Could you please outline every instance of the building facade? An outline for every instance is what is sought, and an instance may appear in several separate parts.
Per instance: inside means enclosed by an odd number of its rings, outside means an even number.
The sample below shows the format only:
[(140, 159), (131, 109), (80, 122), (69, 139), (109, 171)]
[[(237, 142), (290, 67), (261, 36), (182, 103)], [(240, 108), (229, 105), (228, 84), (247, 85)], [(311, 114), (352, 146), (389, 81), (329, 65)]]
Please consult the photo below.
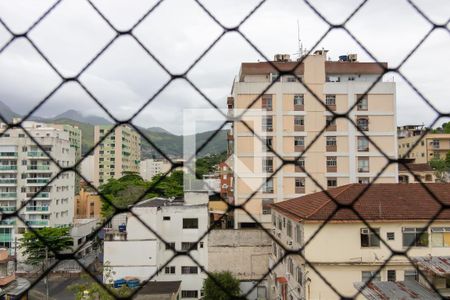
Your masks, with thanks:
[[(358, 290), (354, 287), (374, 276), (375, 281), (385, 281), (402, 282), (410, 279), (423, 282), (417, 271), (417, 264), (412, 264), (405, 256), (394, 256), (389, 260), (391, 252), (388, 246), (395, 251), (403, 251), (409, 247), (408, 256), (413, 259), (423, 257), (441, 257), (448, 256), (450, 249), (450, 212), (445, 212), (435, 217), (440, 206), (420, 184), (373, 184), (359, 199), (354, 207), (371, 228), (361, 221), (357, 215), (348, 209), (343, 209), (332, 215), (337, 206), (324, 192), (316, 193), (274, 204), (272, 216), (272, 229), (278, 243), (274, 242), (269, 265), (273, 268), (270, 278), (271, 282), (272, 299), (335, 299), (340, 297), (330, 288), (331, 284), (343, 297), (352, 297)], [(349, 204), (365, 189), (367, 185), (352, 184), (328, 190), (329, 194), (340, 204)], [(431, 183), (426, 186), (445, 204), (450, 203), (450, 184)], [(443, 293), (447, 293), (450, 283), (442, 275), (431, 278), (433, 285)], [(285, 256), (284, 247), (291, 250), (302, 249), (303, 258), (299, 255)], [(435, 218), (434, 222), (427, 228), (429, 221)], [(329, 217), (329, 221), (325, 226), (320, 227)], [(381, 268), (380, 273), (375, 272)]]
[(99, 219), (101, 216), (101, 210), (102, 202), (100, 196), (96, 192), (92, 191), (86, 186), (81, 186), (78, 196), (77, 194), (74, 201), (75, 207), (74, 209), (75, 213), (75, 218), (82, 219), (88, 218), (92, 218)]
[[(396, 103), (396, 88), (394, 82), (386, 82), (381, 80), (371, 88), (368, 94), (364, 95), (382, 73), (382, 68), (378, 64), (344, 60), (338, 61), (327, 61), (325, 51), (316, 51), (314, 55), (308, 56), (294, 71), (301, 80), (301, 84), (294, 76), (279, 76), (276, 70), (268, 62), (242, 63), (239, 75), (233, 84), (232, 95), (228, 100), (229, 113), (242, 119), (260, 138), (256, 137), (244, 123), (235, 121), (230, 138), (234, 154), (233, 169), (235, 175), (234, 186), (234, 200), (236, 204), (243, 204), (254, 191), (259, 190), (244, 207), (259, 221), (267, 225), (271, 223), (269, 204), (321, 190), (312, 178), (325, 189), (351, 183), (366, 183), (376, 176), (388, 162), (377, 148), (351, 123), (345, 119), (332, 120), (332, 114), (325, 107), (338, 113), (349, 112), (348, 116), (387, 156), (393, 158), (397, 158)], [(378, 177), (377, 182), (395, 183), (398, 179), (397, 166), (391, 165)], [(255, 226), (253, 220), (244, 212), (235, 211), (235, 223), (238, 228)], [(292, 70), (298, 63), (288, 60), (272, 62), (282, 71)], [(278, 170), (282, 163), (269, 149), (273, 150), (284, 159), (292, 160), (302, 154), (296, 165), (292, 164), (286, 165)], [(309, 89), (321, 100), (316, 99)], [(276, 169), (277, 173), (269, 180)], [(243, 113), (252, 104), (251, 109)], [(358, 98), (362, 100), (356, 105)]]
[[(29, 227), (39, 227), (71, 226), (74, 214), (75, 172), (65, 172), (54, 178), (60, 170), (58, 166), (50, 160), (49, 156), (39, 148), (23, 130), (16, 128), (5, 131), (6, 125), (0, 123), (0, 130), (3, 134), (0, 139), (0, 209), (4, 212), (13, 212), (25, 204), (19, 213)], [(75, 152), (70, 143), (68, 132), (52, 127), (48, 124), (26, 121), (21, 124), (26, 130), (61, 167), (71, 167), (75, 161)], [(18, 218), (1, 220), (0, 226), (2, 247), (12, 248), (16, 237), (24, 232), (26, 226)], [(47, 185), (52, 180), (51, 184)]]
[[(208, 229), (209, 223), (207, 202), (208, 198), (207, 193), (199, 193), (187, 192), (183, 199), (169, 199), (157, 198), (146, 200), (133, 207), (133, 212), (148, 226), (155, 232), (149, 231), (134, 215), (128, 215), (125, 231), (118, 232), (112, 231), (106, 233), (104, 244), (104, 260), (115, 273), (111, 279), (115, 280), (129, 276), (135, 277), (141, 280), (147, 280), (159, 270), (161, 271), (151, 280), (162, 281), (181, 281), (181, 298), (200, 299), (203, 282), (207, 275), (200, 269), (199, 264), (208, 270), (208, 238), (200, 239)], [(189, 251), (198, 264), (188, 257), (180, 256), (171, 260), (174, 254), (173, 249), (180, 251)], [(167, 243), (159, 239), (157, 235), (163, 238)]]
[(416, 183), (420, 181), (427, 183), (432, 183), (436, 182), (436, 175), (434, 171), (429, 164), (425, 163), (420, 164), (412, 163), (406, 163), (407, 168), (403, 165), (399, 163), (399, 183)]
[[(398, 152), (399, 158), (413, 159), (415, 163), (421, 164), (423, 163), (427, 163), (433, 159), (441, 159), (445, 160), (447, 155), (450, 151), (450, 134), (442, 133), (431, 133), (425, 134), (422, 139), (423, 131), (418, 134), (413, 135), (403, 138), (399, 139), (398, 144)], [(406, 154), (412, 148), (413, 148), (410, 153)]]
[(155, 176), (158, 174), (164, 174), (168, 172), (171, 168), (172, 167), (170, 162), (164, 159), (146, 159), (140, 162), (140, 175), (144, 180), (149, 181)]
[(117, 179), (129, 173), (139, 174), (140, 152), (141, 146), (140, 135), (129, 126), (123, 125), (116, 127), (114, 131), (108, 134), (112, 127), (108, 125), (97, 125), (94, 130), (94, 142), (98, 143), (103, 136), (108, 135), (95, 149), (94, 156), (94, 176), (93, 181), (95, 186), (99, 186), (106, 183), (111, 178)]

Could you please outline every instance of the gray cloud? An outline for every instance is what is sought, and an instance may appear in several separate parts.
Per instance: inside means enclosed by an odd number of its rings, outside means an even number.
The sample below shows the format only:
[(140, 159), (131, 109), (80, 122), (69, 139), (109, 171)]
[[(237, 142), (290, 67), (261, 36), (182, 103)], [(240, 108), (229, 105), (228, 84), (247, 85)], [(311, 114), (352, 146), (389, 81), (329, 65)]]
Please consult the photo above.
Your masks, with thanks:
[[(127, 119), (169, 79), (168, 75), (129, 37), (121, 37), (79, 78), (117, 118)], [(221, 34), (221, 30), (194, 1), (178, 0), (165, 0), (133, 32), (171, 72), (182, 72)], [(75, 75), (115, 34), (85, 1), (65, 0), (30, 33), (30, 37), (63, 75)], [(371, 0), (348, 22), (348, 28), (369, 50), (378, 59), (395, 67), (430, 29), (430, 25), (405, 1)], [(301, 40), (307, 48), (311, 48), (329, 27), (302, 1), (295, 0), (275, 1), (268, 0), (240, 29), (269, 60), (276, 53), (294, 53), (298, 51), (297, 32), (297, 19), (300, 23)], [(16, 111), (26, 113), (59, 83), (59, 79), (25, 40), (17, 40), (0, 54), (0, 99)], [(229, 33), (222, 38), (187, 76), (215, 103), (223, 108), (241, 62), (263, 60), (261, 56), (236, 33)], [(410, 81), (441, 111), (450, 112), (448, 96), (449, 76), (445, 73), (449, 68), (449, 33), (442, 31), (433, 33), (401, 69)], [(186, 83), (175, 80), (133, 121), (138, 125), (145, 127), (160, 126), (177, 133), (182, 133), (182, 111), (186, 108), (206, 108), (210, 107), (201, 96)], [(388, 74), (385, 79), (397, 81), (398, 124), (429, 123), (437, 116), (397, 74)], [(105, 115), (76, 83), (63, 86), (36, 114), (50, 117), (72, 108), (88, 114)], [(0, 18), (15, 32), (24, 32), (53, 1), (0, 1)], [(156, 1), (123, 1), (99, 0), (94, 2), (119, 30), (126, 30), (140, 18)], [(235, 26), (259, 1), (215, 1), (201, 1), (226, 26)], [(360, 61), (371, 61), (370, 56), (342, 30), (334, 30), (318, 45), (330, 50), (330, 56), (335, 60), (339, 54), (358, 53)], [(331, 22), (342, 22), (361, 1), (311, 1)], [(445, 22), (450, 14), (450, 3), (445, 0), (431, 6), (426, 0), (415, 1), (435, 22)], [(9, 34), (0, 25), (0, 48), (9, 38)], [(211, 125), (204, 124), (198, 129), (205, 130)]]

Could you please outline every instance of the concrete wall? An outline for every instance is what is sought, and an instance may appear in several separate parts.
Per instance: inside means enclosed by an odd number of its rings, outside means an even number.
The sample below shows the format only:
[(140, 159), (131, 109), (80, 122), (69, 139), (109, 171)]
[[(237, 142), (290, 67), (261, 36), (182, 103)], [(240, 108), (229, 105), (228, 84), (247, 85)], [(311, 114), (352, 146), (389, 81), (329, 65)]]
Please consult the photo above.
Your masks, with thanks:
[(228, 271), (232, 272), (235, 276), (241, 280), (250, 280), (259, 279), (265, 275), (268, 270), (268, 259), (271, 248), (271, 240), (269, 236), (261, 230), (257, 229), (251, 229), (241, 230), (212, 230), (208, 236), (208, 270), (211, 272)]

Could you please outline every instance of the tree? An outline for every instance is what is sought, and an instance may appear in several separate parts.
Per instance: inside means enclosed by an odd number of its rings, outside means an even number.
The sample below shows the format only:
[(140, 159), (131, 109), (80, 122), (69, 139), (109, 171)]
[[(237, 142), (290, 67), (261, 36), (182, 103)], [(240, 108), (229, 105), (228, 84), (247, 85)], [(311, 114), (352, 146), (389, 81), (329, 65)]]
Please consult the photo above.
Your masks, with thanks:
[(103, 265), (104, 271), (104, 279), (105, 285), (102, 285), (93, 280), (90, 276), (86, 274), (82, 274), (80, 278), (84, 281), (76, 284), (69, 285), (69, 290), (73, 292), (76, 300), (114, 300), (116, 297), (112, 297), (108, 290), (114, 294), (120, 296), (125, 297), (131, 294), (131, 289), (126, 286), (116, 289), (112, 287), (114, 272), (107, 261)]
[[(220, 285), (220, 286), (215, 283), (211, 277), (206, 278), (203, 285), (204, 296), (203, 300), (221, 300), (236, 299), (240, 294), (240, 284), (239, 280), (234, 277), (229, 271), (225, 271), (221, 272), (214, 272), (211, 274)], [(227, 292), (223, 291), (224, 288)]]
[(450, 151), (449, 151), (446, 156), (446, 160), (437, 159), (433, 159), (430, 161), (430, 165), (433, 169), (435, 172), (436, 177), (439, 182), (447, 182), (447, 174), (450, 170)]
[(217, 165), (222, 162), (226, 160), (227, 156), (227, 152), (224, 152), (219, 154), (215, 154), (196, 159), (196, 177), (200, 179), (202, 179), (204, 175), (208, 174), (216, 170)]
[(70, 249), (73, 244), (72, 238), (70, 237), (69, 228), (57, 228), (45, 227), (47, 228), (36, 229), (37, 235), (34, 232), (30, 231), (25, 232), (19, 242), (19, 249), (21, 249), (26, 258), (26, 263), (33, 265), (39, 265), (45, 262), (46, 258), (50, 259), (55, 256), (53, 251), (59, 253), (64, 251)]
[[(145, 181), (140, 176), (132, 174), (126, 175), (118, 179), (111, 179), (104, 185), (100, 186), (99, 190), (104, 197), (118, 207), (125, 208), (135, 203), (145, 193), (144, 199), (156, 197), (177, 197), (183, 195), (183, 171), (175, 171), (163, 178), (161, 174), (153, 177), (151, 181)], [(101, 210), (102, 216), (106, 218), (114, 214), (114, 208), (106, 200), (102, 198), (102, 206)], [(145, 192), (151, 188), (151, 191)]]

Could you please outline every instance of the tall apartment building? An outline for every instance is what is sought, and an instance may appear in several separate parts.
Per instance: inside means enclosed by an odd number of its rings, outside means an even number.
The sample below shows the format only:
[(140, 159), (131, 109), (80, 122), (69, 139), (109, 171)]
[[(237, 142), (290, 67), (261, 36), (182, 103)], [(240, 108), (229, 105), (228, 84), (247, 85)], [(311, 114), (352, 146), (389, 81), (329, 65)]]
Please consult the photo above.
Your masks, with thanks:
[[(0, 130), (3, 134), (0, 139), (0, 210), (8, 212), (12, 212), (21, 207), (23, 203), (35, 196), (30, 203), (19, 212), (20, 216), (25, 220), (28, 226), (39, 227), (69, 226), (73, 220), (74, 210), (73, 206), (75, 186), (75, 174), (71, 172), (61, 174), (48, 186), (41, 191), (42, 187), (55, 177), (59, 169), (39, 147), (26, 135), (22, 129), (15, 128), (5, 131), (7, 124), (1, 123)], [(24, 121), (22, 125), (33, 138), (63, 167), (72, 166), (75, 162), (75, 152), (71, 145), (68, 132), (53, 127), (47, 124), (28, 121)], [(9, 248), (13, 247), (14, 238), (25, 231), (25, 225), (17, 219), (6, 219), (0, 222), (0, 246)]]
[[(117, 179), (120, 178), (128, 173), (134, 173), (139, 174), (140, 152), (141, 146), (140, 135), (129, 126), (123, 125), (115, 128), (113, 132), (106, 137), (99, 146), (95, 148), (94, 157), (94, 185), (97, 186), (107, 183), (108, 179), (113, 178)], [(97, 125), (94, 130), (94, 140), (96, 144), (104, 136), (108, 133), (112, 126), (106, 125)]]
[(149, 181), (156, 175), (159, 174), (164, 174), (170, 170), (172, 166), (170, 162), (168, 160), (162, 159), (146, 159), (140, 162), (140, 175), (144, 180)]
[[(343, 119), (332, 120), (332, 114), (326, 110), (322, 104), (327, 105), (329, 109), (338, 113), (345, 113), (362, 97), (362, 101), (350, 111), (349, 116), (357, 125), (368, 136), (391, 158), (397, 158), (395, 82), (380, 81), (370, 90), (366, 96), (362, 96), (372, 85), (382, 72), (382, 68), (376, 63), (356, 61), (355, 55), (344, 56), (338, 61), (330, 61), (326, 59), (326, 51), (320, 50), (305, 58), (294, 73), (321, 99), (321, 103), (293, 76), (280, 76), (268, 62), (242, 63), (240, 72), (232, 87), (232, 97), (228, 98), (228, 109), (236, 116), (240, 115), (253, 101), (257, 100), (250, 110), (245, 113), (242, 118), (256, 133), (262, 137), (262, 142), (241, 122), (235, 122), (229, 137), (234, 153), (233, 170), (235, 174), (234, 187), (234, 202), (241, 205), (254, 191), (259, 190), (244, 207), (259, 221), (266, 224), (270, 221), (270, 204), (321, 190), (302, 170), (302, 166), (324, 188), (339, 186), (350, 183), (368, 183), (380, 172), (387, 162), (380, 152), (347, 120)], [(281, 161), (268, 150), (270, 145), (283, 159), (292, 159), (300, 155), (312, 142), (311, 146), (297, 165), (285, 165), (271, 180), (265, 181), (281, 165)], [(255, 227), (254, 221), (243, 211), (235, 211), (235, 227)], [(376, 182), (397, 183), (397, 166), (391, 165), (381, 175)], [(292, 70), (298, 64), (284, 57), (273, 62), (282, 71)], [(265, 90), (264, 96), (257, 97)], [(327, 126), (326, 132), (319, 133)]]
[[(208, 198), (207, 192), (186, 192), (183, 198), (168, 199), (164, 198), (154, 198), (145, 200), (132, 207), (134, 215), (128, 214), (125, 230), (111, 231), (106, 232), (104, 244), (104, 261), (108, 262), (111, 269), (114, 273), (111, 278), (115, 280), (127, 277), (135, 277), (142, 281), (147, 280), (159, 270), (158, 274), (152, 278), (152, 281), (164, 282), (169, 281), (181, 281), (181, 299), (201, 299), (203, 283), (208, 276), (200, 269), (199, 265), (208, 270), (208, 238), (204, 236), (209, 227)], [(198, 265), (190, 258), (182, 255), (172, 259), (174, 255), (173, 249), (177, 251), (188, 251), (196, 261)], [(155, 233), (147, 229), (142, 222), (151, 228)], [(165, 240), (159, 240), (158, 235)]]
[[(414, 160), (414, 163), (427, 163), (433, 159), (446, 159), (446, 155), (450, 152), (450, 134), (442, 133), (428, 133), (417, 143), (423, 133), (424, 132), (418, 132), (415, 134), (413, 134), (407, 137), (401, 138), (398, 141), (398, 154), (400, 158), (406, 158)], [(411, 152), (405, 157), (406, 153), (412, 148), (413, 148)]]
[[(344, 297), (352, 298), (366, 281), (374, 276), (372, 284), (362, 293), (369, 299), (441, 299), (429, 286), (422, 275), (427, 276), (428, 280), (444, 298), (450, 296), (450, 265), (448, 258), (450, 247), (450, 211), (444, 211), (436, 217), (441, 205), (419, 184), (374, 184), (362, 195), (354, 206), (360, 216), (347, 209), (340, 210), (335, 214), (336, 205), (323, 191), (274, 204), (272, 212), (272, 231), (277, 240), (272, 242), (272, 252), (269, 263), (272, 271), (268, 277), (270, 282), (271, 299), (337, 299), (340, 297), (329, 287), (331, 286)], [(349, 204), (368, 186), (359, 184), (351, 184), (328, 190), (329, 194), (341, 205)], [(449, 193), (450, 184), (427, 183), (427, 188), (445, 204), (450, 203)], [(302, 255), (294, 255), (284, 256), (285, 252), (281, 244), (286, 249), (295, 252), (302, 248)], [(404, 252), (409, 247), (408, 256), (412, 261), (401, 255), (390, 256), (392, 251)], [(369, 224), (370, 228), (360, 220), (361, 216)], [(329, 223), (321, 227), (325, 220)], [(423, 271), (420, 276), (417, 269)], [(365, 299), (360, 296), (355, 299)]]

